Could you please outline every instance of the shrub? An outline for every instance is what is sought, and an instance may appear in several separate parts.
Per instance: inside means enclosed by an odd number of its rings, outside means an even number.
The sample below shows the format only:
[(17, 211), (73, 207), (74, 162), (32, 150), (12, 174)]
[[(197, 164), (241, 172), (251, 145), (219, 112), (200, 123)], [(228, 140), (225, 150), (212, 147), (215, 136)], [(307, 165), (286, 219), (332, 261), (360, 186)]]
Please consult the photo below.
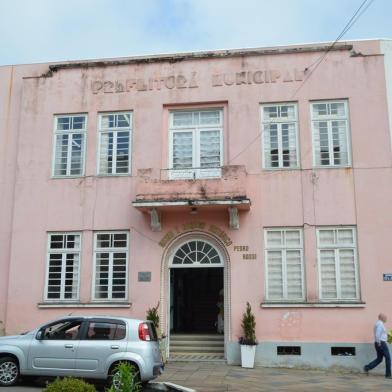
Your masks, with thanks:
[(158, 316), (159, 301), (158, 304), (154, 307), (148, 309), (147, 312), (146, 319), (153, 322), (157, 331), (159, 331), (159, 314)]
[(243, 334), (244, 335), (239, 338), (239, 343), (243, 345), (257, 345), (257, 342), (255, 332), (255, 325), (256, 327), (255, 317), (253, 313), (250, 305), (248, 301), (247, 303), (246, 309), (245, 313), (243, 313), (241, 326), (243, 330)]
[(115, 367), (113, 375), (112, 385), (107, 392), (137, 392), (141, 391), (141, 385), (139, 381), (138, 372), (133, 365), (126, 362), (121, 362)]
[(42, 392), (97, 392), (94, 386), (85, 382), (85, 381), (75, 378), (69, 377), (65, 377), (67, 378), (61, 379), (57, 378), (54, 382), (50, 383)]

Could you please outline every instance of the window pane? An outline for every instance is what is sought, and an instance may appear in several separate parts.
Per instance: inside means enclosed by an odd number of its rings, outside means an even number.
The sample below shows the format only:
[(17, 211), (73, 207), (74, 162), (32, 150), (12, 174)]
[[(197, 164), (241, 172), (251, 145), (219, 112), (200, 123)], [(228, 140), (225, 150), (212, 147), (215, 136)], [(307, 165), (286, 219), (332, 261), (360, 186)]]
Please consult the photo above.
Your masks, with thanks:
[(335, 234), (334, 230), (319, 230), (319, 237), (320, 245), (333, 245), (335, 242)]
[(268, 298), (272, 300), (275, 299), (283, 299), (283, 278), (282, 259), (282, 255), (281, 251), (267, 251), (268, 275)]
[(267, 231), (267, 246), (278, 247), (282, 246), (283, 245), (283, 241), (282, 232), (280, 231)]
[(279, 117), (278, 116), (278, 108), (277, 106), (273, 106), (271, 107), (264, 107), (264, 119), (267, 120), (271, 119)]
[(69, 117), (58, 117), (57, 120), (57, 130), (69, 130), (71, 127), (71, 118)]
[(343, 102), (336, 102), (330, 104), (330, 113), (331, 115), (342, 116), (346, 116), (345, 105)]
[(193, 150), (192, 152), (193, 145), (193, 141), (192, 132), (173, 132), (173, 168), (176, 169), (192, 168), (193, 164)]
[(193, 113), (191, 112), (173, 112), (172, 116), (173, 120), (173, 126), (177, 127), (186, 126), (190, 126), (194, 125), (193, 118)]
[(300, 250), (286, 250), (286, 263), (287, 285), (287, 296), (289, 299), (302, 298), (303, 295), (302, 290), (302, 259)]
[(100, 248), (104, 248), (111, 247), (111, 235), (109, 234), (97, 234), (97, 247)]
[(62, 134), (60, 135), (56, 135), (55, 140), (55, 148), (54, 171), (54, 175), (58, 176), (63, 175), (67, 175), (68, 159), (68, 141), (70, 135), (66, 134)]
[(332, 250), (320, 250), (320, 259), (321, 285), (321, 297), (324, 299), (336, 299), (337, 297), (336, 275), (335, 260), (335, 252)]
[(125, 233), (115, 233), (117, 234), (113, 234), (113, 247), (120, 248), (126, 248), (127, 246), (127, 234)]
[(354, 250), (352, 249), (339, 249), (340, 272), (340, 276), (341, 296), (347, 299), (353, 299), (357, 298), (356, 279), (355, 265)]
[(326, 103), (321, 103), (317, 104), (313, 104), (313, 114), (315, 117), (320, 116), (328, 115), (328, 108)]
[(211, 167), (220, 167), (220, 131), (215, 130), (213, 131), (202, 131), (200, 134), (200, 165), (202, 168)]
[(301, 245), (301, 234), (299, 230), (286, 230), (285, 233), (285, 246), (288, 247), (292, 247), (296, 246), (297, 247)]
[(78, 117), (73, 117), (73, 124), (72, 129), (79, 130), (86, 128), (85, 127), (85, 116), (76, 116)]
[(204, 111), (200, 112), (200, 125), (219, 125), (220, 123), (220, 111)]
[(117, 135), (117, 152), (116, 173), (128, 173), (129, 161), (129, 132), (118, 132)]
[(340, 245), (341, 244), (353, 245), (355, 241), (354, 240), (354, 231), (351, 229), (341, 229), (337, 230), (337, 241)]

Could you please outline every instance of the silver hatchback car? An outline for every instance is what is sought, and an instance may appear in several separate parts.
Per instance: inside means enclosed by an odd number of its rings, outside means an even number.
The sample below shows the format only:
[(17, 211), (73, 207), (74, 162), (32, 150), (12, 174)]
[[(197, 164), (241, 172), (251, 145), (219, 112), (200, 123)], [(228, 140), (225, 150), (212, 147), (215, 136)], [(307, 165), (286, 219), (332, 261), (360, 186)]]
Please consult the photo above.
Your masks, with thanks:
[(152, 322), (121, 317), (85, 316), (70, 316), (51, 322), (25, 334), (16, 336), (0, 337), (0, 386), (11, 386), (16, 384), (20, 375), (33, 376), (70, 376), (94, 379), (109, 379), (114, 374), (116, 366), (119, 362), (125, 361), (135, 366), (139, 374), (140, 381), (144, 382), (155, 378), (163, 371), (163, 365), (156, 331)]

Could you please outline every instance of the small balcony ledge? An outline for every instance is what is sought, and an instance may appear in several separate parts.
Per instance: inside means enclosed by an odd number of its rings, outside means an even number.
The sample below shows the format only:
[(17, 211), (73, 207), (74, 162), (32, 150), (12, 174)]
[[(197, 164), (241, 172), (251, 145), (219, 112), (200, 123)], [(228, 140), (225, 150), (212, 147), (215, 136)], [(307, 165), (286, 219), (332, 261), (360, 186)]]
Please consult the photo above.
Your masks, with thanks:
[(151, 217), (151, 227), (153, 231), (160, 231), (160, 218), (162, 212), (169, 212), (207, 210), (222, 210), (228, 212), (230, 228), (235, 229), (239, 229), (239, 216), (238, 211), (242, 210), (246, 211), (250, 209), (251, 201), (246, 195), (246, 178), (247, 174), (244, 166), (224, 166), (218, 169), (220, 176), (215, 178), (167, 179), (170, 175), (166, 171), (162, 171), (151, 169), (140, 169), (138, 172), (138, 182), (136, 190), (136, 198), (132, 203), (133, 207), (144, 213), (149, 213)]

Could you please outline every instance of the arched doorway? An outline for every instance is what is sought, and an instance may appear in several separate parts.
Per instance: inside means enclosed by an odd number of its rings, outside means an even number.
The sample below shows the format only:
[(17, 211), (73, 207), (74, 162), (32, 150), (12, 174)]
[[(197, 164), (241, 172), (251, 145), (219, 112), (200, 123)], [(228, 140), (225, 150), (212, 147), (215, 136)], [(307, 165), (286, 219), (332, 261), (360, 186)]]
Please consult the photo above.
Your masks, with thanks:
[(181, 244), (175, 252), (170, 267), (170, 333), (177, 333), (204, 334), (223, 333), (224, 298), (223, 291), (223, 261), (216, 248), (209, 242), (204, 239), (191, 239)]
[[(230, 318), (228, 282), (229, 278), (228, 255), (224, 245), (215, 237), (202, 232), (192, 232), (178, 237), (170, 244), (165, 253), (162, 267), (162, 293), (161, 297), (163, 325), (168, 337), (167, 353), (171, 359), (175, 352), (174, 347), (180, 345), (189, 350), (189, 352), (198, 351), (210, 352), (210, 358), (217, 350), (217, 345), (221, 345), (221, 357), (224, 358), (225, 339), (229, 334)], [(175, 339), (181, 339), (176, 344)], [(191, 358), (197, 360), (197, 355)], [(203, 355), (205, 359), (209, 355)]]

